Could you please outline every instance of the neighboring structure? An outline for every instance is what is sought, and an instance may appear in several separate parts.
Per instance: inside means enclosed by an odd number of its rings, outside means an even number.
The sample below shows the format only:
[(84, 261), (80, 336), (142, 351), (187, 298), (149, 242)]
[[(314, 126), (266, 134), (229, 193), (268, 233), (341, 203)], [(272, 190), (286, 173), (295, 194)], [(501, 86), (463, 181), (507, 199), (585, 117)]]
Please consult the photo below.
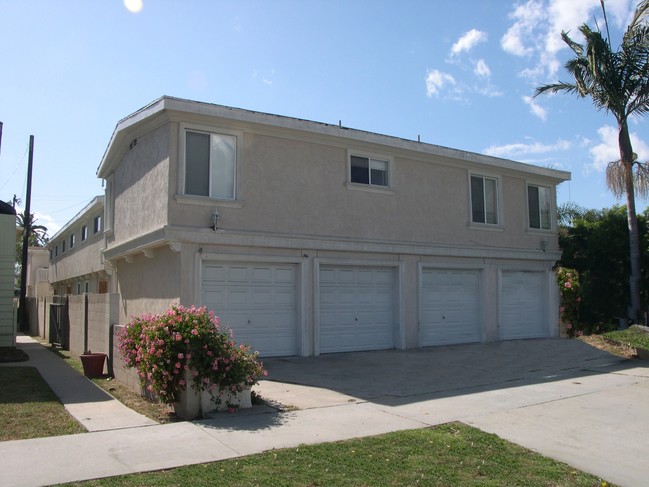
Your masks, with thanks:
[(16, 251), (16, 213), (13, 207), (7, 203), (0, 201), (0, 347), (10, 347), (15, 346), (16, 330), (16, 321), (14, 301), (15, 275)]
[[(135, 315), (163, 312), (173, 301), (185, 305), (206, 305), (231, 326), (237, 339), (268, 355), (310, 355), (342, 351), (401, 348), (557, 335), (558, 293), (552, 267), (559, 258), (556, 223), (556, 185), (570, 178), (570, 173), (332, 125), (168, 97), (163, 97), (118, 122), (97, 172), (106, 181), (103, 255), (119, 297), (121, 325)], [(80, 240), (79, 228), (93, 220), (75, 218), (49, 245), (55, 245), (51, 279), (61, 292), (75, 292), (75, 283), (61, 253), (82, 252), (78, 243), (71, 249), (70, 231)], [(88, 271), (108, 278), (103, 267)]]
[(103, 232), (104, 196), (97, 196), (67, 224), (51, 238), (46, 247), (49, 254), (49, 280), (55, 295), (78, 295), (88, 293), (104, 294), (110, 292), (111, 271), (109, 266), (105, 265), (102, 254), (105, 245)]

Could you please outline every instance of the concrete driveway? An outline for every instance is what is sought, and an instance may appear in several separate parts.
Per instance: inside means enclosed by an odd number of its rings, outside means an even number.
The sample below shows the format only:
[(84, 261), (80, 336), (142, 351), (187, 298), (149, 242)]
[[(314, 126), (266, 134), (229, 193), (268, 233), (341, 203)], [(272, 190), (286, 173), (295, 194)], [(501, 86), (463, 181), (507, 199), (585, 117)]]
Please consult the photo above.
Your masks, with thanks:
[(262, 382), (259, 389), (263, 397), (304, 410), (335, 407), (341, 415), (347, 406), (350, 413), (359, 407), (428, 425), (462, 421), (621, 485), (644, 485), (649, 477), (649, 464), (642, 459), (649, 446), (649, 362), (619, 358), (575, 340), (543, 339), (441, 347), (404, 351), (394, 350), (335, 354), (304, 358), (297, 357), (265, 359), (270, 379)]

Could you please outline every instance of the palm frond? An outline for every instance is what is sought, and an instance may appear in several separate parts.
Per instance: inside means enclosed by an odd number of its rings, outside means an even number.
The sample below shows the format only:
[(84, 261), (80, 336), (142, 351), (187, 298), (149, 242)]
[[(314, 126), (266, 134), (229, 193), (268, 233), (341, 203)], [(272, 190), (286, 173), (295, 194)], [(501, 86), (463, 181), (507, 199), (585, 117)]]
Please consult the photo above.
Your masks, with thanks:
[(634, 165), (634, 186), (636, 194), (641, 197), (646, 199), (649, 194), (649, 166), (645, 163), (636, 162)]
[(578, 87), (574, 84), (567, 83), (563, 82), (553, 84), (543, 85), (536, 88), (533, 96), (535, 97), (542, 94), (549, 93), (556, 93), (560, 92), (575, 93), (579, 94)]
[(625, 178), (625, 172), (624, 167), (619, 160), (608, 163), (606, 170), (606, 184), (610, 191), (618, 198), (625, 194), (626, 189)]

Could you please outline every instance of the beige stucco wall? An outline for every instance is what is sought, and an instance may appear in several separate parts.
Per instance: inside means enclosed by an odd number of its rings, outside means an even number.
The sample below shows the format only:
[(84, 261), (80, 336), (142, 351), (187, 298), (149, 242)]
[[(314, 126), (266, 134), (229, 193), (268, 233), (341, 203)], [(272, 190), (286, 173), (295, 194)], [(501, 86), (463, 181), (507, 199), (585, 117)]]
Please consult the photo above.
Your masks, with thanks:
[[(527, 230), (526, 177), (508, 174), (501, 177), (501, 224), (495, 229), (491, 226), (470, 226), (469, 174), (473, 169), (455, 162), (455, 167), (447, 165), (448, 161), (418, 160), (407, 158), (378, 147), (366, 147), (365, 152), (393, 157), (393, 187), (388, 191), (368, 191), (365, 187), (347, 185), (347, 149), (316, 143), (283, 139), (244, 132), (240, 153), (238, 193), (242, 206), (238, 209), (214, 200), (213, 205), (204, 206), (175, 201), (175, 184), (171, 184), (169, 219), (171, 225), (208, 227), (214, 206), (220, 209), (220, 228), (288, 235), (314, 236), (471, 246), (494, 246), (536, 249), (541, 238), (548, 239), (548, 250), (558, 249), (556, 235), (551, 232), (532, 232)], [(177, 154), (173, 154), (171, 175), (176, 175)], [(494, 175), (493, 171), (474, 168), (476, 174)], [(553, 186), (552, 182), (536, 178), (532, 182)]]
[[(208, 228), (214, 207), (220, 212), (219, 228), (229, 230), (297, 236), (310, 236), (478, 247), (500, 247), (538, 249), (542, 240), (547, 240), (547, 251), (558, 250), (556, 232), (529, 230), (527, 222), (527, 183), (539, 184), (554, 188), (555, 181), (543, 177), (479, 166), (471, 162), (367, 143), (330, 138), (299, 140), (300, 134), (272, 135), (261, 133), (259, 128), (240, 124), (234, 127), (240, 135), (238, 146), (237, 199), (234, 203), (202, 198), (182, 198), (178, 180), (180, 123), (168, 122), (154, 130), (137, 137), (137, 144), (127, 152), (110, 177), (114, 203), (114, 234), (107, 239), (110, 248), (169, 225), (183, 227)], [(471, 225), (470, 220), (469, 174), (499, 177), (500, 226)], [(348, 184), (348, 150), (392, 159), (392, 187), (387, 191), (368, 191), (367, 187)], [(228, 128), (223, 121), (212, 121), (212, 129)], [(201, 127), (210, 127), (205, 120), (200, 120)]]
[(137, 136), (137, 142), (125, 154), (109, 181), (111, 194), (109, 198), (113, 215), (107, 218), (106, 228), (110, 229), (108, 237), (108, 242), (128, 240), (159, 228), (167, 223), (167, 214), (169, 186), (169, 125), (165, 125), (150, 132)]
[(78, 243), (73, 249), (66, 249), (66, 252), (50, 262), (49, 267), (49, 277), (50, 281), (54, 286), (61, 281), (65, 281), (77, 277), (99, 272), (104, 270), (104, 265), (101, 258), (101, 251), (103, 248), (103, 240), (99, 234), (93, 238), (91, 238), (82, 245)]
[(131, 263), (121, 260), (116, 263), (116, 273), (118, 285), (118, 291), (121, 296), (119, 308), (119, 323), (124, 324), (134, 317), (144, 314), (155, 314), (164, 312), (171, 304), (180, 302), (180, 278), (186, 271), (180, 267), (180, 255), (166, 247), (156, 249), (153, 257), (149, 258), (141, 254), (134, 257)]

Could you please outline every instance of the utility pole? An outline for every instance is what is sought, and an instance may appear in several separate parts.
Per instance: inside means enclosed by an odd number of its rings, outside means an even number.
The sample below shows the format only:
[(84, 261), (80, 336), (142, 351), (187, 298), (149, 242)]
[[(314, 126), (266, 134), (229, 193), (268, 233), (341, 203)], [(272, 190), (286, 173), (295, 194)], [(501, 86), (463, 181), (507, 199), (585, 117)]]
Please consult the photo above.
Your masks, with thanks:
[(24, 228), (23, 235), (22, 262), (21, 277), (21, 283), (19, 303), (20, 330), (24, 332), (28, 332), (30, 327), (27, 321), (26, 296), (27, 278), (27, 267), (29, 240), (32, 225), (31, 216), (31, 196), (32, 176), (33, 160), (34, 136), (30, 134), (28, 167), (27, 182), (27, 186), (25, 210), (23, 217)]

